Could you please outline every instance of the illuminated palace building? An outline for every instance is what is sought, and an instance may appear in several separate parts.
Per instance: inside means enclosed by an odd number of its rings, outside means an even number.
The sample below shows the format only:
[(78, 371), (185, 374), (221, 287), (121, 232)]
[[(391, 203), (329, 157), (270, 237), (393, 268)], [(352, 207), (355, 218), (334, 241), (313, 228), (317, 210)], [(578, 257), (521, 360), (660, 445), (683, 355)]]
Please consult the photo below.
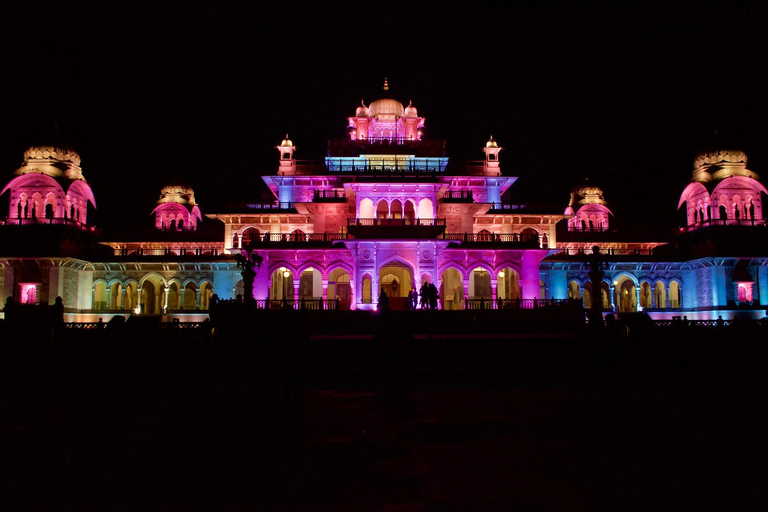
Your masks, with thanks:
[[(586, 183), (573, 189), (569, 203), (553, 209), (508, 203), (506, 191), (517, 181), (501, 168), (502, 147), (491, 137), (482, 148), (483, 160), (459, 165), (446, 157), (445, 142), (424, 138), (425, 120), (411, 103), (406, 106), (389, 96), (385, 85), (384, 98), (358, 106), (347, 122), (347, 138), (329, 141), (324, 162), (296, 161), (297, 146), (287, 137), (277, 146), (276, 171), (262, 178), (274, 197), (274, 202), (234, 205), (214, 213), (200, 210), (191, 187), (175, 182), (164, 188), (154, 207), (154, 225), (125, 235), (104, 234), (89, 223), (88, 210), (98, 204), (81, 170), (79, 154), (63, 146), (33, 146), (24, 153), (23, 161), (2, 190), (8, 214), (0, 227), (0, 296), (29, 304), (51, 304), (61, 295), (69, 321), (107, 319), (115, 315), (165, 315), (167, 319), (198, 320), (206, 316), (214, 294), (223, 300), (246, 295), (236, 256), (244, 250), (254, 250), (263, 258), (252, 291), (259, 307), (375, 309), (383, 289), (393, 309), (403, 308), (408, 291), (427, 282), (437, 285), (440, 309), (541, 307), (556, 300), (577, 299), (590, 306), (587, 256), (596, 245), (606, 254), (602, 287), (603, 310), (618, 312), (645, 311), (657, 319), (684, 315), (691, 319), (743, 316), (763, 317), (768, 306), (768, 256), (762, 200), (767, 191), (741, 151), (708, 151), (696, 156), (691, 182), (682, 192), (679, 205), (687, 214), (687, 223), (673, 240), (637, 241), (610, 228), (612, 214), (599, 187)], [(152, 212), (151, 197), (146, 200), (147, 213)]]

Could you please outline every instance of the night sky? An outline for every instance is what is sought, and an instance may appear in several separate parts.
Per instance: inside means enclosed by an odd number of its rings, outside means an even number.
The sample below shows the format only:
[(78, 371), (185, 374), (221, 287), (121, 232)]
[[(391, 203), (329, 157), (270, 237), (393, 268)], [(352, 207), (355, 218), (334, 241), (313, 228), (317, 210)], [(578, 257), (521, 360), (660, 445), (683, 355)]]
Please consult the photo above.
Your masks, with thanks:
[(6, 2), (0, 11), (0, 162), (5, 182), (20, 164), (25, 147), (52, 140), (56, 122), (62, 139), (82, 154), (84, 175), (94, 188), (98, 206), (94, 221), (103, 226), (147, 222), (162, 186), (180, 176), (193, 185), (203, 213), (212, 212), (229, 200), (261, 200), (260, 174), (275, 174), (279, 156), (274, 149), (287, 131), (296, 145), (298, 159), (321, 159), (328, 139), (345, 137), (345, 121), (363, 98), (367, 105), (378, 97), (383, 77), (388, 77), (393, 95), (406, 104), (411, 99), (426, 120), (426, 138), (447, 139), (448, 155), (456, 159), (482, 159), (481, 149), (491, 133), (506, 149), (500, 157), (504, 174), (520, 177), (511, 196), (514, 201), (552, 201), (558, 214), (566, 207), (571, 187), (585, 177), (604, 188), (609, 205), (626, 228), (647, 224), (670, 230), (678, 224), (677, 199), (689, 177), (696, 152), (712, 143), (717, 130), (717, 145), (747, 151), (750, 168), (768, 178), (767, 126), (768, 62), (764, 9), (729, 7), (712, 3), (703, 6), (623, 8), (567, 7), (558, 3), (531, 2), (513, 7), (456, 7), (449, 3), (431, 3), (421, 6), (393, 3), (377, 8), (361, 3), (325, 3), (312, 7), (280, 1), (271, 6), (206, 3), (159, 7), (153, 2), (132, 2), (106, 9), (101, 2), (55, 7)]

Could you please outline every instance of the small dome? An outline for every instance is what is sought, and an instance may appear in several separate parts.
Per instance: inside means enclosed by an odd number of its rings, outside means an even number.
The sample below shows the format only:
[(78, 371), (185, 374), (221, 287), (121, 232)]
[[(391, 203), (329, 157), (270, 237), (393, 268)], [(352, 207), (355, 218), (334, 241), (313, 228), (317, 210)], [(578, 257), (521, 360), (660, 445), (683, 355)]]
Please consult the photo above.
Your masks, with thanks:
[(575, 209), (575, 208), (589, 204), (593, 204), (608, 205), (604, 198), (603, 191), (601, 188), (589, 184), (588, 180), (583, 183), (575, 187), (572, 191), (569, 206)]
[(497, 148), (498, 146), (497, 142), (493, 140), (493, 139), (492, 135), (489, 140), (486, 144), (486, 148)]
[(361, 101), (361, 106), (357, 107), (356, 113), (356, 117), (370, 117), (370, 112), (369, 108), (365, 106), (364, 101)]
[(194, 192), (192, 188), (186, 185), (179, 184), (169, 185), (161, 189), (161, 195), (156, 204), (174, 203), (191, 206), (196, 205), (195, 201)]
[(737, 150), (716, 150), (712, 151), (704, 151), (697, 154), (694, 163), (694, 170), (704, 165), (715, 165), (723, 163), (740, 163), (747, 164), (747, 156), (743, 151)]
[(293, 147), (293, 144), (289, 137), (287, 133), (284, 139), (281, 143), (280, 146), (283, 147)]
[(80, 155), (70, 148), (64, 148), (53, 146), (32, 146), (24, 152), (24, 161), (37, 160), (54, 160), (64, 162), (70, 162), (78, 166), (80, 165)]
[(410, 101), (409, 100), (409, 105), (405, 108), (404, 112), (404, 116), (413, 118), (418, 117), (418, 113), (416, 108), (412, 106), (412, 102)]
[(80, 157), (78, 153), (71, 149), (53, 145), (43, 145), (39, 146), (32, 146), (24, 152), (24, 160), (20, 168), (15, 171), (16, 176), (31, 173), (37, 173), (44, 174), (53, 178), (62, 178), (72, 180), (84, 180), (80, 163)]

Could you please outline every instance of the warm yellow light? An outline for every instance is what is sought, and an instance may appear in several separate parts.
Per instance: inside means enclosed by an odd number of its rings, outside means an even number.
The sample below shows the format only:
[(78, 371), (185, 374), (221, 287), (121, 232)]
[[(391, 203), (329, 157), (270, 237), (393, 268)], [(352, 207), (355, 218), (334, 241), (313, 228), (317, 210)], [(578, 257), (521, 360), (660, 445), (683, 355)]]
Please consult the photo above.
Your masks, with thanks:
[(283, 275), (286, 279), (287, 278), (290, 276), (290, 271), (286, 270), (284, 270)]
[(617, 280), (616, 279), (613, 283), (615, 287), (616, 286), (619, 284)]
[(498, 277), (503, 278), (504, 276), (504, 271), (500, 271), (498, 274)]
[(483, 272), (486, 270), (480, 267), (478, 267), (473, 270), (476, 272)]

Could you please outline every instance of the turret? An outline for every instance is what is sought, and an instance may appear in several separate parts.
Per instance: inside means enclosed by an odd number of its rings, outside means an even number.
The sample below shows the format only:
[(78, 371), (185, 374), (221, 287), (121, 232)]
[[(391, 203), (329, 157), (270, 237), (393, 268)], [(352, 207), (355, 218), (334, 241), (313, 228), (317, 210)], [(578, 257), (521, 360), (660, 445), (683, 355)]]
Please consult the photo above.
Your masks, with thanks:
[(289, 137), (286, 133), (285, 139), (276, 148), (280, 153), (280, 162), (278, 172), (279, 175), (293, 175), (296, 171), (296, 166), (294, 158), (294, 153), (296, 149)]
[(198, 221), (202, 219), (200, 210), (195, 201), (194, 192), (192, 188), (185, 185), (178, 184), (164, 187), (161, 191), (161, 195), (157, 202), (157, 206), (152, 212), (155, 216), (155, 226), (157, 229), (174, 231), (192, 231), (197, 229)]
[(492, 135), (483, 149), (485, 154), (484, 169), (485, 176), (500, 176), (501, 174), (499, 163), (499, 153), (503, 148), (499, 146), (496, 141), (494, 141)]
[(24, 162), (15, 172), (16, 177), (10, 181), (0, 193), (10, 192), (10, 206), (6, 222), (10, 224), (70, 224), (85, 227), (87, 223), (87, 206), (89, 202), (95, 207), (95, 199), (90, 187), (84, 178), (80, 166), (80, 157), (73, 149), (57, 146), (33, 146), (24, 153)]

